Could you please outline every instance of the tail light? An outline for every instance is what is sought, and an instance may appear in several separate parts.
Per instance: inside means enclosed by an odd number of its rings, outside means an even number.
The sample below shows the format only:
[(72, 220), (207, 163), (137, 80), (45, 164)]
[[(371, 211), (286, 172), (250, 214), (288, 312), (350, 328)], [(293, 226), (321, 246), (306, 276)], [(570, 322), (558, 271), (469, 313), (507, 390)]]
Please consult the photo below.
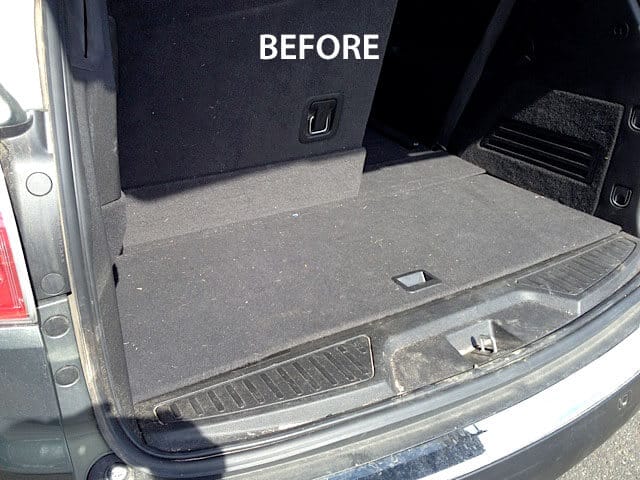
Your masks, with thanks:
[(4, 179), (4, 175), (0, 171), (0, 325), (28, 322), (35, 320), (34, 302), (18, 232), (9, 196)]
[(20, 284), (16, 267), (3, 216), (0, 212), (0, 321), (10, 319), (20, 320), (28, 317), (27, 309)]

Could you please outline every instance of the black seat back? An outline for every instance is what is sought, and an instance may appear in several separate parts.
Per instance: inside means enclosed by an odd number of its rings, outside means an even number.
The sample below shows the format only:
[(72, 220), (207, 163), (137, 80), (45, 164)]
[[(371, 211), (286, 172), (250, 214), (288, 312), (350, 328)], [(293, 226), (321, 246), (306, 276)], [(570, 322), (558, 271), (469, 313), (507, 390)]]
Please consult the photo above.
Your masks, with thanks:
[[(116, 18), (119, 49), (119, 144), (123, 187), (128, 188), (224, 172), (359, 148), (362, 142), (395, 9), (395, 0), (264, 0), (224, 1), (220, 0), (152, 1), (114, 0), (110, 10)], [(324, 60), (308, 52), (305, 60), (260, 60), (260, 34), (286, 34), (323, 34), (379, 34), (379, 60)], [(335, 99), (338, 117), (332, 121), (330, 134), (310, 139), (303, 138), (309, 112), (318, 107), (312, 102)], [(322, 129), (314, 123), (315, 132)]]

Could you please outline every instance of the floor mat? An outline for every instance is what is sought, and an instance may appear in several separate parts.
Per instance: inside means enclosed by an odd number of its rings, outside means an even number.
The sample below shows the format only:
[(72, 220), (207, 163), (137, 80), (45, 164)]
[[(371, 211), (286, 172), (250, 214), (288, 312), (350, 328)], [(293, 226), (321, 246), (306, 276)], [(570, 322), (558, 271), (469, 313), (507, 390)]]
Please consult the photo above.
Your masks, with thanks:
[[(187, 235), (151, 242), (128, 249), (118, 262), (118, 299), (133, 397), (136, 402), (179, 388), (312, 340), (398, 312), (499, 277), (598, 240), (619, 231), (617, 227), (494, 178), (459, 158), (443, 155), (393, 166), (379, 167), (365, 174), (358, 198), (208, 229)], [(412, 294), (392, 280), (395, 276), (424, 269), (442, 282)]]

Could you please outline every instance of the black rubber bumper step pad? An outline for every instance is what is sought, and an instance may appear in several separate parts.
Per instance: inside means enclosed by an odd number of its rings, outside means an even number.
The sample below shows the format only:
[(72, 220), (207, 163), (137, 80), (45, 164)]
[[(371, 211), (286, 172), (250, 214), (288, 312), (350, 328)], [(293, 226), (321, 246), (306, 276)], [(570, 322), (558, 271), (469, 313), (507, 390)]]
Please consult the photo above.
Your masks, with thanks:
[(518, 285), (534, 288), (563, 295), (572, 296), (582, 295), (585, 291), (594, 286), (623, 264), (636, 247), (635, 243), (625, 238), (616, 238), (585, 252), (580, 255), (573, 257), (517, 280)]
[(373, 377), (374, 371), (371, 343), (368, 336), (363, 335), (329, 346), (243, 375), (241, 369), (237, 378), (208, 386), (190, 394), (157, 404), (154, 410), (157, 418), (163, 424), (220, 416), (295, 400), (366, 381)]

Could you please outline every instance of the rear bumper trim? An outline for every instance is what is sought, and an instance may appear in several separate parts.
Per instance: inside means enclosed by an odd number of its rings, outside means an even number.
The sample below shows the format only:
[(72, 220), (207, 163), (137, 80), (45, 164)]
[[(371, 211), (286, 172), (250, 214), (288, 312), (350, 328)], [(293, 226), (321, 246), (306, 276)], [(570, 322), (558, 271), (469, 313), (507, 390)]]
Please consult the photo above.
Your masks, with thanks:
[[(560, 472), (571, 465), (570, 458), (575, 458), (577, 450), (588, 452), (632, 416), (640, 403), (637, 397), (640, 390), (640, 363), (637, 353), (640, 349), (640, 328), (599, 358), (555, 384), (533, 396), (513, 406), (472, 424), (463, 429), (405, 451), (339, 474), (334, 479), (391, 478), (411, 464), (412, 478), (428, 480), (459, 478), (492, 478), (494, 467), (538, 446), (561, 445), (551, 440), (566, 437), (575, 443), (559, 456), (566, 456), (564, 463), (548, 456), (549, 468)], [(597, 426), (598, 430), (589, 432), (590, 439), (567, 434), (567, 430), (584, 430), (584, 425)], [(508, 478), (519, 478), (516, 472), (510, 471)], [(520, 463), (519, 467), (528, 469), (533, 465)], [(526, 476), (530, 477), (533, 472), (529, 471)]]

